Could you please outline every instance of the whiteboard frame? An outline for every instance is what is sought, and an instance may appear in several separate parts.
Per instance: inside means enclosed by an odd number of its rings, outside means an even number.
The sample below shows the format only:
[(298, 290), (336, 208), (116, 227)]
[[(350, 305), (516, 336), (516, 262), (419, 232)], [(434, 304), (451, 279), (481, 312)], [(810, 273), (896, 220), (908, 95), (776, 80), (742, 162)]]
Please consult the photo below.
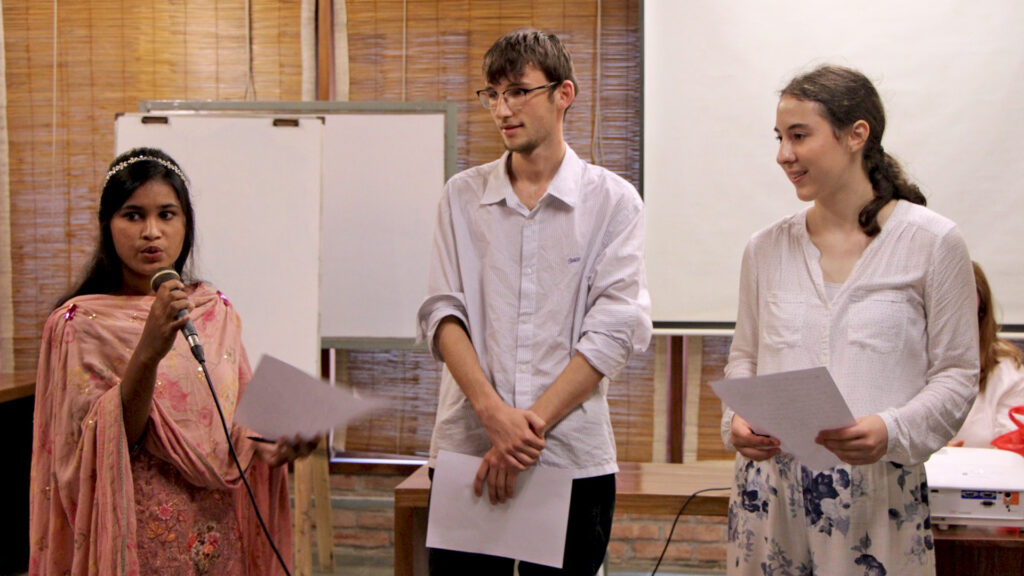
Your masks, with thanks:
[(366, 101), (356, 102), (324, 101), (241, 101), (177, 100), (151, 100), (139, 102), (139, 112), (158, 114), (168, 112), (233, 112), (279, 114), (295, 114), (310, 115), (340, 113), (420, 113), (439, 112), (445, 114), (445, 180), (451, 178), (457, 171), (457, 144), (458, 112), (456, 103), (427, 101), (407, 102)]

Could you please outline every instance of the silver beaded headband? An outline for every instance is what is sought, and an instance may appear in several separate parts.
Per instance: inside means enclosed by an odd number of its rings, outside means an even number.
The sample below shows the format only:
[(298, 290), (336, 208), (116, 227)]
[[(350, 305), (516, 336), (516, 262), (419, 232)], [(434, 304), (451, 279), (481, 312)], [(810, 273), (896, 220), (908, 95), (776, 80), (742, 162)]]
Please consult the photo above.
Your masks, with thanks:
[(139, 161), (151, 161), (156, 162), (168, 169), (176, 173), (187, 185), (188, 181), (184, 174), (179, 167), (168, 161), (160, 158), (149, 156), (137, 156), (128, 159), (117, 164), (110, 169), (106, 175), (103, 186), (105, 188), (111, 177), (123, 169)]

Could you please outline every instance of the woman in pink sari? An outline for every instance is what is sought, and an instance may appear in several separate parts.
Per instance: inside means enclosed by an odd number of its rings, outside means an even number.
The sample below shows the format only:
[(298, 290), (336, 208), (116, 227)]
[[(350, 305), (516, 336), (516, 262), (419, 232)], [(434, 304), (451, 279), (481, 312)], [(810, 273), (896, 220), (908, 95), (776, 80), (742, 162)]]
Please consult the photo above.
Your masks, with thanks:
[[(283, 573), (261, 530), (233, 460), (209, 388), (180, 330), (190, 317), (202, 339), (210, 376), (228, 423), (252, 374), (241, 339), (241, 321), (226, 297), (204, 283), (169, 280), (152, 292), (149, 278), (161, 268), (172, 267), (182, 275), (194, 243), (194, 219), (185, 176), (175, 161), (159, 150), (143, 148), (124, 153), (113, 161), (103, 187), (99, 213), (100, 241), (84, 279), (49, 316), (44, 329), (37, 378), (30, 505), (30, 575), (127, 575), (168, 574), (267, 575)], [(290, 561), (292, 547), (286, 470), (281, 464), (309, 452), (316, 443), (255, 444), (244, 429), (233, 425), (230, 436), (277, 549)]]

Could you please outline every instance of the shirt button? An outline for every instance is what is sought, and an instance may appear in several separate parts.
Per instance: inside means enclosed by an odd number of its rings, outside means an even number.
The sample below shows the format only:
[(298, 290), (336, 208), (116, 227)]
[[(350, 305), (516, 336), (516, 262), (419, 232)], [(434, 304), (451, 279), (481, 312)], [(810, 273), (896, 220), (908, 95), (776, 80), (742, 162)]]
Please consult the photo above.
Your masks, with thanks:
[(524, 325), (529, 323), (531, 319), (531, 317), (527, 315), (528, 316), (525, 316), (521, 317), (521, 323), (524, 324)]
[(521, 365), (520, 367), (520, 371), (521, 373), (525, 373), (528, 372), (529, 368), (527, 365)]
[(528, 275), (532, 274), (532, 269), (528, 267), (524, 271), (525, 274)]

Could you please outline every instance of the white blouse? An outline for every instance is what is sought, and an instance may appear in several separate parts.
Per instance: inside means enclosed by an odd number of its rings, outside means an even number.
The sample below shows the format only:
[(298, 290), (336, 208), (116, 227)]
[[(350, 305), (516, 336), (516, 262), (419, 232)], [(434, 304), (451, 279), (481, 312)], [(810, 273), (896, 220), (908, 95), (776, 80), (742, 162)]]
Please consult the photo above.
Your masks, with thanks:
[[(828, 299), (819, 262), (820, 254), (806, 232), (806, 209), (755, 234), (746, 247), (742, 261), (738, 317), (725, 377), (736, 378), (826, 365), (855, 417), (879, 414), (888, 428), (887, 460), (904, 464), (918, 464), (948, 442), (961, 426), (976, 395), (979, 369), (975, 290), (972, 267), (964, 239), (953, 222), (921, 206), (900, 200), (880, 233), (871, 242), (833, 299)], [(729, 447), (733, 411), (724, 410), (721, 435)]]
[(1018, 367), (1013, 359), (1003, 357), (987, 376), (985, 390), (980, 392), (962, 427), (953, 440), (963, 441), (965, 447), (990, 447), (993, 439), (1007, 432), (1018, 429), (1007, 413), (1011, 407), (1024, 404), (1024, 369)]

